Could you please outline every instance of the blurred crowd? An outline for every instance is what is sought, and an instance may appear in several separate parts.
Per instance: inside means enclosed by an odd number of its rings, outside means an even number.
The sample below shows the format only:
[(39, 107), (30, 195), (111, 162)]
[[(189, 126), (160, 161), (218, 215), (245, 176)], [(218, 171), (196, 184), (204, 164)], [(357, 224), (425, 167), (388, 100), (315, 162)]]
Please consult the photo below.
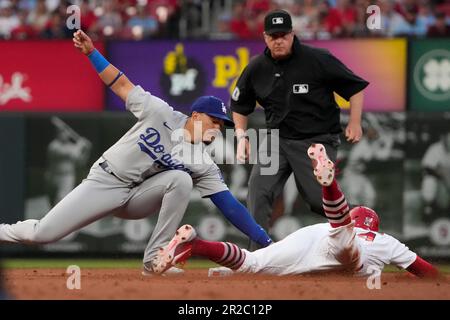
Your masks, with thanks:
[[(263, 30), (264, 13), (273, 8), (280, 8), (288, 10), (292, 16), (294, 32), (302, 39), (319, 39), (365, 37), (397, 37), (401, 36), (422, 37), (441, 37), (450, 36), (450, 0), (379, 0), (373, 1), (363, 0), (248, 0), (235, 3), (233, 9), (228, 26), (224, 25), (224, 31), (228, 27), (231, 33), (239, 38), (257, 38)], [(377, 12), (367, 9), (372, 5), (376, 5), (380, 10), (380, 28), (368, 29), (367, 22), (370, 15)]]
[[(450, 0), (256, 0), (75, 0), (71, 1), (59, 0), (0, 0), (0, 39), (58, 39), (71, 38), (73, 31), (67, 28), (66, 21), (74, 11), (68, 13), (67, 9), (74, 4), (78, 6), (81, 19), (81, 28), (86, 31), (95, 39), (116, 38), (114, 39), (179, 38), (225, 39), (258, 39), (262, 38), (264, 14), (273, 9), (280, 8), (289, 11), (292, 15), (294, 31), (301, 39), (321, 39), (359, 37), (396, 37), (400, 36), (421, 37), (450, 37)], [(368, 29), (367, 23), (369, 16), (377, 13), (366, 9), (372, 5), (377, 5), (380, 10), (380, 28)]]

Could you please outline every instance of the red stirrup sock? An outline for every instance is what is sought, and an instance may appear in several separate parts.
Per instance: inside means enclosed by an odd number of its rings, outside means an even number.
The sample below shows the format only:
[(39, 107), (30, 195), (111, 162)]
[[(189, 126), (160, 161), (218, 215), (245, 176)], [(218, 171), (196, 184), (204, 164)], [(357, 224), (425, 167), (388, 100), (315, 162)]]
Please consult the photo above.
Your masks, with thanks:
[(332, 183), (328, 186), (322, 186), (323, 204), (323, 208), (327, 218), (332, 227), (335, 228), (347, 225), (352, 222), (349, 213), (349, 207), (346, 200), (344, 195), (340, 189), (340, 188), (335, 178)]
[(239, 268), (243, 263), (245, 259), (245, 252), (240, 249), (237, 245), (231, 243), (225, 242), (219, 242), (207, 241), (199, 239), (195, 239), (192, 243), (193, 245), (192, 250), (192, 254), (194, 255), (206, 257), (215, 262), (221, 265), (229, 268), (235, 270)]

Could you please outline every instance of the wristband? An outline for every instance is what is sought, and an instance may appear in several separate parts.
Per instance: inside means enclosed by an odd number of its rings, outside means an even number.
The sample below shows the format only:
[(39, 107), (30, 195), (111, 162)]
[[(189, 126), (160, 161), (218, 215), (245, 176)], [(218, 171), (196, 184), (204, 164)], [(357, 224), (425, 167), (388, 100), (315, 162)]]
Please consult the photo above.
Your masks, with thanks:
[(119, 71), (119, 72), (115, 78), (108, 86), (109, 87), (113, 86), (116, 81), (124, 74), (122, 71)]
[(97, 49), (94, 49), (88, 56), (89, 59), (98, 73), (100, 73), (105, 70), (107, 66), (109, 66), (110, 63), (104, 57)]

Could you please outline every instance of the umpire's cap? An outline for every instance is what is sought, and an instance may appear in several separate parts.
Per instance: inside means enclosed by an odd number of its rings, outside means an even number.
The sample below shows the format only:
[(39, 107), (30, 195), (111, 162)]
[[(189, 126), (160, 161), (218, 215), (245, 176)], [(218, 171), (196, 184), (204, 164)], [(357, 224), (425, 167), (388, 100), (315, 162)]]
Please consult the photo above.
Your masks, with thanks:
[(223, 120), (226, 126), (234, 127), (234, 123), (227, 115), (227, 109), (225, 105), (222, 100), (216, 97), (212, 96), (203, 96), (194, 101), (191, 107), (191, 112), (195, 112), (204, 113), (210, 116)]
[(275, 10), (270, 12), (265, 16), (264, 25), (264, 29), (265, 33), (269, 35), (280, 32), (287, 33), (292, 31), (292, 20), (290, 15), (287, 11), (283, 10)]

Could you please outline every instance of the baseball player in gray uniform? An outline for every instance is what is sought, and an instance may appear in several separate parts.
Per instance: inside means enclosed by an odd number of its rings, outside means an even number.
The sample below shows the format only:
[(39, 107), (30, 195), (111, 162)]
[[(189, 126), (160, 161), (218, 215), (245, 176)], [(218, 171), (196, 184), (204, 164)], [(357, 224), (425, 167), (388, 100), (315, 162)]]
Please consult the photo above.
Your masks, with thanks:
[[(86, 179), (64, 198), (44, 217), (40, 220), (31, 219), (13, 224), (0, 224), (0, 242), (45, 244), (57, 241), (74, 231), (104, 217), (112, 215), (126, 219), (140, 219), (159, 212), (158, 220), (145, 251), (143, 260), (145, 272), (151, 272), (159, 248), (165, 246), (177, 229), (187, 207), (193, 185), (197, 188), (203, 197), (209, 197), (229, 221), (253, 240), (266, 247), (272, 242), (267, 234), (254, 220), (243, 205), (232, 196), (223, 180), (220, 170), (204, 150), (203, 146), (210, 143), (224, 125), (233, 126), (233, 122), (228, 117), (226, 108), (220, 99), (210, 96), (201, 97), (194, 102), (190, 117), (174, 110), (164, 101), (143, 90), (140, 86), (133, 85), (130, 80), (111, 64), (95, 49), (91, 40), (85, 33), (80, 30), (75, 33), (73, 39), (75, 47), (88, 56), (103, 82), (109, 86), (113, 92), (126, 102), (126, 108), (139, 120), (124, 136), (105, 152), (93, 165)], [(201, 154), (201, 161), (191, 161), (195, 154)]]

